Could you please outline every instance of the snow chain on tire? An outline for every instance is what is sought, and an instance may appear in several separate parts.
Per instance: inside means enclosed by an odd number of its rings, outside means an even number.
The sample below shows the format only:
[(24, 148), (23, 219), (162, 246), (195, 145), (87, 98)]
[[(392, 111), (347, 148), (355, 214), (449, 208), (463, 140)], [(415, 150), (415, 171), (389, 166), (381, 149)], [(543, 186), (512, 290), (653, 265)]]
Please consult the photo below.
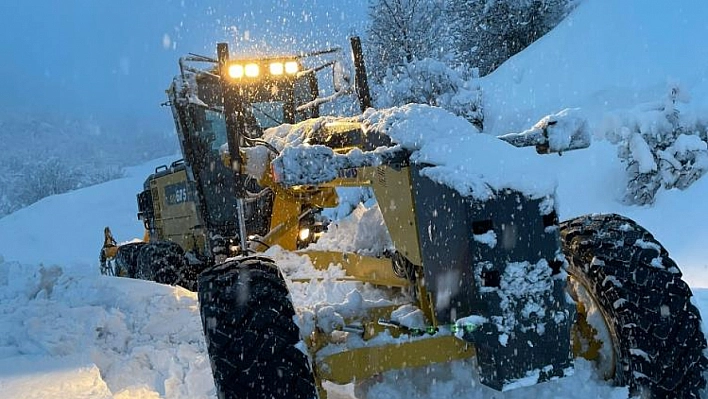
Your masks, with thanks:
[(293, 319), (295, 313), (286, 284), (279, 270), (272, 260), (262, 257), (250, 257), (231, 261), (206, 269), (199, 277), (199, 296), (202, 322), (219, 399), (272, 399), (279, 398), (312, 399), (317, 397), (315, 384), (307, 356), (296, 347), (300, 340), (299, 330)]
[(141, 242), (137, 242), (135, 243), (130, 243), (122, 245), (117, 252), (114, 261), (115, 265), (114, 276), (135, 278), (137, 274), (137, 259), (140, 251), (145, 244)]
[(159, 241), (143, 244), (137, 257), (137, 269), (136, 278), (147, 280), (169, 285), (180, 285), (188, 289), (193, 289), (193, 282), (183, 281), (182, 276), (187, 267), (184, 256), (184, 252), (178, 244), (168, 241)]
[(692, 294), (688, 286), (681, 278), (681, 272), (665, 250), (650, 233), (629, 219), (611, 214), (580, 217), (561, 223), (561, 241), (569, 264), (568, 273), (585, 287), (600, 308), (612, 336), (615, 365), (614, 381), (620, 385), (627, 385), (634, 396), (658, 398), (698, 398), (706, 383), (703, 373), (708, 364), (703, 352), (706, 347), (706, 340), (701, 328), (701, 318), (698, 310), (690, 301)]

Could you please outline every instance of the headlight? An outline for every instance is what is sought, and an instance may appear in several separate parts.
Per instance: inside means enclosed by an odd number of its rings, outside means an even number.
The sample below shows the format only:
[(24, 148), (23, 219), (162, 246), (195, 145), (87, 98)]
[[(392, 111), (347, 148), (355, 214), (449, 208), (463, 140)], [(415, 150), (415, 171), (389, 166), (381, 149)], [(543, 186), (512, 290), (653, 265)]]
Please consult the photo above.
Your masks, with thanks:
[(259, 68), (260, 69), (258, 65), (253, 63), (251, 63), (245, 65), (245, 76), (248, 77), (257, 77), (260, 72)]
[(228, 74), (231, 78), (238, 79), (243, 77), (244, 75), (244, 67), (241, 65), (237, 64), (233, 64), (228, 67)]
[(285, 62), (284, 67), (286, 73), (289, 74), (296, 74), (299, 70), (299, 66), (297, 62), (293, 61), (288, 61), (290, 62)]
[(279, 62), (274, 62), (270, 64), (270, 73), (273, 75), (282, 75), (284, 72), (284, 67), (283, 63)]
[(308, 228), (304, 228), (299, 231), (299, 236), (300, 240), (304, 242), (305, 241), (309, 238), (310, 234), (310, 229)]

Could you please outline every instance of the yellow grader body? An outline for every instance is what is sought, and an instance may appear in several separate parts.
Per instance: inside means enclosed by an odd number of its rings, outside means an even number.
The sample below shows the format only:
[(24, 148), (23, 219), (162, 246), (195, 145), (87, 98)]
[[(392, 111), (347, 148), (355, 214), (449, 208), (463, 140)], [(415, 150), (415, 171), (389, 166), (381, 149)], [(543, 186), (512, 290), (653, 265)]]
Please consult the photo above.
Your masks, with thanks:
[[(180, 285), (199, 292), (202, 320), (219, 398), (326, 398), (323, 381), (341, 384), (364, 382), (387, 371), (421, 367), (475, 357), (480, 383), (502, 391), (572, 375), (573, 357), (580, 354), (600, 363), (608, 378), (655, 397), (697, 398), (705, 383), (702, 373), (708, 362), (701, 352), (706, 346), (697, 309), (689, 302), (691, 294), (664, 248), (631, 220), (615, 215), (590, 215), (559, 223), (553, 193), (535, 197), (514, 188), (493, 191), (485, 199), (473, 198), (428, 177), (424, 171), (429, 165), (411, 159), (411, 149), (399, 145), (385, 132), (364, 128), (360, 118), (319, 118), (319, 105), (356, 92), (363, 111), (371, 106), (359, 40), (352, 39), (355, 86), (341, 84), (350, 80), (335, 77), (333, 94), (322, 97), (318, 74), (327, 69), (342, 70), (338, 60), (308, 66), (305, 60), (338, 54), (338, 50), (254, 59), (231, 59), (226, 44), (219, 44), (216, 59), (192, 55), (180, 60), (180, 73), (167, 91), (185, 161), (158, 168), (138, 195), (139, 216), (147, 231), (143, 241), (118, 246), (107, 228), (101, 257), (103, 273)], [(309, 324), (295, 321), (305, 318), (293, 305), (282, 270), (263, 252), (274, 246), (308, 257), (317, 270), (338, 266), (346, 273), (341, 279), (379, 286), (396, 293), (398, 301), (343, 315), (328, 325), (315, 310)], [(307, 248), (324, 231), (320, 210), (338, 205), (337, 187), (370, 187), (378, 203), (394, 248), (391, 252), (375, 256)], [(583, 137), (571, 137), (561, 149), (550, 140), (556, 122), (552, 120), (529, 131), (499, 138), (515, 146), (535, 146), (539, 152), (558, 152), (589, 146)], [(289, 177), (286, 162), (315, 165), (312, 150), (328, 150), (325, 162), (339, 162), (328, 178)], [(405, 305), (420, 311), (423, 324), (410, 326), (394, 316)], [(665, 345), (667, 337), (675, 339), (687, 361), (683, 362)], [(656, 318), (656, 303), (672, 308), (668, 320)], [(288, 158), (287, 151), (301, 150), (313, 157)], [(296, 131), (302, 140), (289, 142), (282, 137)], [(311, 278), (291, 278), (291, 283), (309, 284)], [(367, 155), (357, 162), (349, 156), (353, 153)], [(209, 68), (194, 68), (195, 63), (209, 63)], [(658, 364), (664, 354), (669, 364)]]

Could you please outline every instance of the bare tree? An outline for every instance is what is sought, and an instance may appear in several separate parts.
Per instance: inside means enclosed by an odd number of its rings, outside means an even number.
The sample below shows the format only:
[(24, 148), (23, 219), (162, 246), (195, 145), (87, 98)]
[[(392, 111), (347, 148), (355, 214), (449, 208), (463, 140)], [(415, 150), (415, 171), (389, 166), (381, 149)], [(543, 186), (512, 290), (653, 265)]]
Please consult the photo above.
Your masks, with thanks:
[(367, 50), (371, 74), (376, 82), (381, 82), (388, 68), (403, 65), (424, 58), (443, 58), (449, 39), (443, 17), (445, 8), (444, 0), (372, 0), (369, 6), (369, 14), (371, 21), (367, 31)]
[(477, 66), (481, 75), (486, 75), (495, 69), (505, 61), (528, 46), (555, 27), (570, 11), (576, 2), (572, 0), (462, 0), (458, 1), (450, 1), (446, 10), (451, 30), (455, 38), (455, 48), (457, 62)]

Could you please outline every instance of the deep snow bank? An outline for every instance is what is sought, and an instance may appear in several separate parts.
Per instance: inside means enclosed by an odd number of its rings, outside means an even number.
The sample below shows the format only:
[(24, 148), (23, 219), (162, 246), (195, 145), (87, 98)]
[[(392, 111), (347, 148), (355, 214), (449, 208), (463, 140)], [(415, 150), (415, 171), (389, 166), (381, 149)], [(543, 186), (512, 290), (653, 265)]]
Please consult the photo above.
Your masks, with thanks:
[(141, 281), (92, 275), (87, 277), (77, 269), (64, 269), (59, 266), (35, 266), (0, 261), (0, 375), (0, 396), (13, 399), (108, 398), (211, 398), (214, 394), (213, 381), (200, 321), (196, 294), (177, 288)]

